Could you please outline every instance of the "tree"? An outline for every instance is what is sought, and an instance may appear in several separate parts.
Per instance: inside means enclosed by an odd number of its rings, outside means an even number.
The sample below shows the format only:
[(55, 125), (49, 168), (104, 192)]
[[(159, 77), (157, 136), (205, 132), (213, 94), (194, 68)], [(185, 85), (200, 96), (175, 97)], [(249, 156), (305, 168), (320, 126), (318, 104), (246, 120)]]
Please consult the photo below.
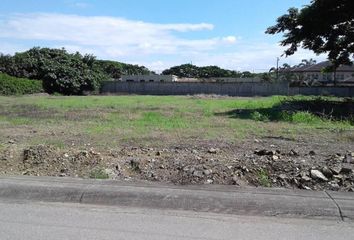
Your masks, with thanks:
[(79, 94), (86, 92), (98, 90), (101, 81), (102, 81), (108, 78), (103, 72), (96, 69), (93, 66), (96, 60), (94, 56), (90, 55), (83, 56), (79, 53), (71, 54), (64, 49), (55, 49), (35, 47), (25, 52), (17, 53), (13, 56), (1, 56), (0, 67), (1, 71), (15, 77), (34, 79), (42, 80), (45, 91), (49, 93), (53, 93), (55, 92), (68, 95)]
[(317, 54), (327, 53), (329, 59), (332, 63), (334, 71), (340, 64), (352, 64), (354, 55), (354, 0), (312, 0), (310, 4), (304, 7), (300, 10), (296, 8), (290, 8), (287, 13), (277, 19), (277, 24), (268, 28), (266, 33), (271, 34), (284, 33), (283, 40), (279, 43), (283, 46), (289, 47), (284, 54), (288, 56), (294, 54), (299, 47), (311, 50)]
[(77, 52), (73, 54), (68, 52), (64, 49), (55, 49), (35, 47), (27, 51), (21, 53), (17, 53), (13, 56), (0, 54), (0, 71), (9, 75), (17, 77), (42, 80), (44, 88), (48, 93), (52, 93), (56, 92), (68, 95), (77, 94), (83, 94), (84, 92), (97, 91), (101, 82), (112, 78), (116, 79), (120, 78), (122, 74), (131, 74), (135, 75), (152, 73), (146, 67), (142, 66), (127, 64), (113, 61), (97, 60), (95, 56), (89, 54), (83, 55)]
[(171, 67), (170, 69), (167, 69), (162, 72), (163, 75), (175, 75), (179, 77), (194, 78), (210, 78), (227, 77), (231, 77), (236, 78), (241, 77), (241, 73), (236, 71), (231, 70), (223, 69), (217, 66), (208, 66), (200, 67), (190, 64), (183, 64), (183, 65)]

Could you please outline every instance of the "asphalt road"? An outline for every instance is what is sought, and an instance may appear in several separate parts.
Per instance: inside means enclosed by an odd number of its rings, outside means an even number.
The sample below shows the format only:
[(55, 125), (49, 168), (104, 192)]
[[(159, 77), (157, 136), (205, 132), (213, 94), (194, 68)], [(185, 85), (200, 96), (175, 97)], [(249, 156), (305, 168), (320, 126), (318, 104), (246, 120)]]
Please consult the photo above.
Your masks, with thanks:
[(250, 239), (254, 240), (281, 239), (303, 239), (310, 240), (314, 239), (329, 240), (351, 239), (354, 235), (354, 222), (344, 222), (332, 220), (300, 219), (276, 217), (248, 216), (242, 216), (223, 214), (199, 213), (190, 211), (153, 210), (145, 208), (135, 208), (91, 205), (71, 203), (54, 203), (22, 202), (0, 199), (0, 240), (39, 240), (43, 239), (48, 240), (56, 239), (65, 240), (92, 239), (107, 240), (112, 239), (116, 240), (123, 239), (133, 240), (138, 239), (150, 240), (191, 239)]

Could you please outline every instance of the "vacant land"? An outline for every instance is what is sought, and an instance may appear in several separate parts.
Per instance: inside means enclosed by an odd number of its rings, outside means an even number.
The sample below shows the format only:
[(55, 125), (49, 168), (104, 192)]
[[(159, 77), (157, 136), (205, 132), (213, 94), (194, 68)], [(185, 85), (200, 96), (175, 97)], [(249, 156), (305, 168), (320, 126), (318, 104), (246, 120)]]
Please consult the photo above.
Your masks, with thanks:
[(354, 156), (354, 103), (351, 99), (301, 97), (235, 98), (212, 96), (159, 97), (155, 96), (104, 96), (70, 97), (38, 95), (18, 97), (0, 97), (0, 174), (12, 175), (16, 174), (107, 178), (172, 182), (176, 184), (225, 184), (288, 187), (311, 189), (354, 190), (353, 160)]

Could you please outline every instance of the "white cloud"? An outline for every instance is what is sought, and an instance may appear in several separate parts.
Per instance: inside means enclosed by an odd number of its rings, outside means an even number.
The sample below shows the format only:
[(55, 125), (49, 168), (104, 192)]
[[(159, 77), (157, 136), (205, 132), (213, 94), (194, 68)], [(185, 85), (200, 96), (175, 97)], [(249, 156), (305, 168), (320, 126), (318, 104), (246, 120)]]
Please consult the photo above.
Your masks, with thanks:
[(237, 37), (235, 36), (229, 36), (222, 38), (223, 41), (227, 43), (234, 44), (232, 43), (236, 43), (237, 39)]
[(60, 42), (63, 45), (77, 45), (83, 47), (99, 48), (103, 52), (108, 52), (110, 56), (117, 56), (140, 53), (141, 54), (151, 54), (156, 53), (169, 54), (179, 52), (183, 50), (203, 50), (210, 49), (222, 41), (218, 38), (204, 39), (199, 39), (193, 40), (177, 37), (173, 32), (182, 32), (208, 30), (212, 30), (215, 26), (206, 23), (192, 24), (158, 24), (113, 17), (93, 17), (73, 15), (38, 13), (40, 14), (20, 14), (12, 15), (0, 22), (0, 36), (7, 38), (25, 40), (34, 40)]
[[(84, 16), (60, 14), (38, 13), (34, 14), (17, 14), (0, 17), (0, 52), (9, 53), (26, 50), (25, 46), (31, 44), (52, 47), (64, 47), (72, 52), (91, 53), (103, 59), (112, 59), (145, 65), (154, 70), (160, 71), (171, 66), (192, 61), (196, 65), (217, 65), (221, 67), (238, 70), (265, 71), (275, 65), (276, 57), (280, 56), (284, 49), (276, 44), (265, 43), (265, 41), (247, 40), (231, 35), (196, 39), (184, 38), (186, 32), (195, 31), (210, 31), (214, 29), (214, 25), (207, 23), (201, 23), (193, 24), (189, 23), (163, 24), (131, 20), (116, 17), (98, 16)], [(280, 62), (294, 64), (300, 62), (304, 58), (316, 57), (308, 51), (301, 50), (293, 56)], [(15, 45), (11, 42), (22, 42)], [(325, 58), (320, 56), (321, 60)]]
[(72, 4), (72, 6), (78, 8), (83, 9), (91, 7), (91, 4), (84, 2), (76, 2)]
[[(184, 57), (178, 56), (168, 61), (157, 61), (153, 63), (149, 61), (141, 61), (137, 63), (139, 64), (147, 66), (159, 72), (172, 66), (178, 65), (191, 62), (196, 65), (200, 66), (215, 65), (228, 69), (231, 69), (239, 71), (266, 72), (272, 67), (276, 67), (276, 58), (280, 56), (283, 53), (284, 49), (276, 44), (256, 43), (242, 43), (233, 51), (221, 53), (219, 52), (214, 53), (206, 52), (200, 52), (190, 55), (187, 61)], [(302, 59), (307, 59), (312, 58), (321, 61), (326, 59), (325, 55), (317, 56), (310, 51), (301, 49), (291, 57), (280, 57), (280, 65), (286, 63), (293, 65), (300, 63)]]

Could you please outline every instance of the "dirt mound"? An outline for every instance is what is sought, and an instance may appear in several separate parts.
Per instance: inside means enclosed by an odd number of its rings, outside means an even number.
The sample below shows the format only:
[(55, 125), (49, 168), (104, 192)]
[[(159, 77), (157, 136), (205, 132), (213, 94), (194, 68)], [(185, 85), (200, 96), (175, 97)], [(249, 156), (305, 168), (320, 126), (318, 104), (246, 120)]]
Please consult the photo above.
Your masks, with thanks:
[[(212, 142), (206, 142), (193, 145), (187, 144), (160, 149), (140, 147), (125, 147), (97, 152), (94, 148), (87, 146), (87, 149), (78, 149), (74, 146), (68, 149), (61, 149), (48, 145), (36, 145), (22, 150), (21, 159), (16, 163), (13, 156), (5, 158), (0, 162), (0, 171), (4, 174), (19, 174), (39, 176), (48, 176), (75, 177), (132, 180), (140, 180), (166, 182), (177, 184), (220, 184), (229, 185), (297, 188), (315, 190), (354, 191), (354, 153), (350, 147), (346, 150), (338, 148), (335, 154), (325, 145), (321, 146), (295, 144), (289, 139), (273, 139), (265, 138), (252, 142), (248, 141), (238, 145)], [(14, 155), (13, 149), (9, 147), (2, 151), (2, 156), (6, 153)]]
[(58, 149), (52, 146), (44, 145), (39, 145), (37, 146), (33, 146), (24, 150), (23, 153), (23, 164), (21, 167), (24, 175), (59, 176), (86, 177), (90, 176), (90, 171), (96, 167), (102, 162), (102, 158), (99, 154), (92, 150), (88, 151), (82, 151), (72, 150), (66, 151)]

